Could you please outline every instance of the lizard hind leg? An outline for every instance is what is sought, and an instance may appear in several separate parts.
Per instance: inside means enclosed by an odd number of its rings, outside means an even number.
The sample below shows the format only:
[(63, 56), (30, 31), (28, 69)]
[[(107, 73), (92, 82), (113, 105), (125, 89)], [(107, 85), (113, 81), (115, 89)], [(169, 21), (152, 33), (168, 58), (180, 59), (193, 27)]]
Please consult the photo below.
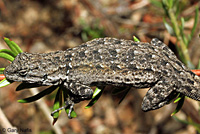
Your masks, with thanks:
[(177, 95), (179, 93), (175, 91), (173, 87), (170, 86), (170, 84), (166, 84), (165, 82), (161, 81), (159, 81), (156, 85), (149, 89), (143, 100), (142, 105), (142, 110), (146, 112), (147, 111), (153, 110), (163, 107), (165, 105), (170, 103), (172, 99), (173, 100)]

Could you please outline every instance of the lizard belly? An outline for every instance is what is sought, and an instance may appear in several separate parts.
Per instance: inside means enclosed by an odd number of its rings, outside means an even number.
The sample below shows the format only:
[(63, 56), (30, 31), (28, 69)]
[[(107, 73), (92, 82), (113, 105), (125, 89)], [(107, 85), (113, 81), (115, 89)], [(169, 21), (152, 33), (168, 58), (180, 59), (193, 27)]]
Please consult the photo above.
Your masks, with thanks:
[(157, 73), (147, 70), (128, 71), (126, 70), (118, 72), (113, 70), (111, 71), (95, 70), (91, 70), (86, 72), (83, 70), (76, 70), (70, 75), (69, 73), (69, 76), (70, 80), (77, 81), (85, 85), (92, 85), (96, 86), (101, 85), (108, 85), (121, 86), (121, 87), (125, 86), (129, 86), (137, 88), (143, 88), (150, 87), (156, 83), (159, 79), (159, 77), (154, 77), (158, 75)]

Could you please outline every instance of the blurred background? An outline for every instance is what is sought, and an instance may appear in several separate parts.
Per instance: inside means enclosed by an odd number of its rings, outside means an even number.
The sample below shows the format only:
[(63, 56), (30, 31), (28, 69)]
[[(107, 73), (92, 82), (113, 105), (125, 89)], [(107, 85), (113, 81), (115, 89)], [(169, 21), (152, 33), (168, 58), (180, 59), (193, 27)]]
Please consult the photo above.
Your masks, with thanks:
[[(149, 42), (154, 36), (164, 42), (178, 55), (176, 47), (177, 38), (169, 33), (164, 24), (163, 17), (170, 23), (166, 13), (159, 0), (65, 0), (0, 0), (0, 36), (10, 38), (20, 46), (23, 51), (34, 53), (41, 53), (59, 50), (65, 50), (79, 45), (82, 43), (95, 38), (104, 37), (113, 37), (127, 39), (132, 39), (134, 35), (139, 38), (142, 42)], [(31, 129), (31, 132), (24, 133), (43, 134), (65, 133), (82, 134), (170, 134), (197, 134), (200, 130), (200, 125), (199, 103), (190, 99), (186, 100), (181, 111), (174, 117), (170, 116), (176, 107), (176, 104), (171, 103), (158, 110), (151, 111), (146, 113), (141, 110), (141, 103), (143, 98), (146, 93), (147, 89), (132, 89), (121, 103), (118, 104), (122, 95), (112, 95), (112, 87), (107, 87), (104, 93), (95, 105), (88, 109), (83, 109), (90, 101), (85, 101), (80, 103), (75, 106), (75, 110), (77, 114), (77, 118), (69, 119), (63, 110), (55, 126), (47, 117), (51, 118), (49, 110), (45, 114), (41, 108), (40, 103), (21, 104), (16, 101), (32, 95), (30, 91), (26, 90), (18, 92), (14, 90), (19, 83), (12, 84), (0, 89), (0, 106), (3, 112), (12, 125), (19, 129)], [(179, 12), (176, 17), (181, 16), (185, 19), (184, 26), (184, 34), (189, 34), (192, 30), (195, 19), (195, 7), (200, 5), (199, 0), (181, 0), (179, 3)], [(200, 58), (200, 48), (199, 39), (200, 27), (199, 22), (189, 44), (188, 49), (191, 61), (196, 67)], [(52, 107), (54, 102), (55, 94), (54, 92), (41, 100), (49, 107), (52, 112)], [(5, 67), (9, 64), (5, 59), (0, 59), (0, 67)], [(0, 49), (7, 48), (2, 38), (0, 40)], [(0, 131), (4, 125), (0, 124)], [(38, 89), (41, 91), (45, 88), (42, 87)]]

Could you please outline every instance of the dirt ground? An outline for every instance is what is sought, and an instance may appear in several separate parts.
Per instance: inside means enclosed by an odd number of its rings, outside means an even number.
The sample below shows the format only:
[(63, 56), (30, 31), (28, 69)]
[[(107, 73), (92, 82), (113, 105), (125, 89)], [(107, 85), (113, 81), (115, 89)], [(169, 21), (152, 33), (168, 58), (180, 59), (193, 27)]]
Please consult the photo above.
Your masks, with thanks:
[[(74, 47), (94, 38), (105, 37), (112, 37), (128, 39), (132, 39), (133, 35), (138, 37), (142, 41), (149, 42), (154, 37), (158, 38), (163, 41), (176, 53), (175, 45), (176, 39), (169, 34), (165, 28), (163, 21), (164, 11), (151, 3), (147, 0), (114, 0), (110, 1), (104, 0), (0, 0), (0, 36), (9, 38), (16, 42), (21, 47), (23, 51), (41, 53), (59, 50), (63, 50)], [(90, 101), (83, 101), (75, 106), (75, 110), (77, 114), (77, 118), (69, 119), (63, 110), (58, 120), (54, 126), (52, 124), (52, 118), (50, 114), (54, 102), (55, 92), (42, 99), (50, 110), (47, 117), (38, 103), (34, 103), (22, 104), (17, 102), (17, 100), (31, 96), (30, 90), (26, 90), (17, 92), (15, 90), (19, 83), (12, 84), (0, 89), (0, 107), (12, 125), (17, 128), (25, 130), (18, 133), (49, 134), (57, 133), (72, 134), (140, 134), (197, 134), (197, 130), (193, 125), (189, 125), (180, 121), (170, 115), (176, 107), (176, 104), (171, 103), (158, 110), (147, 112), (143, 112), (141, 109), (142, 100), (148, 89), (132, 89), (121, 103), (118, 104), (122, 95), (112, 95), (112, 87), (107, 87), (104, 93), (95, 105), (88, 109), (84, 108)], [(186, 121), (193, 119), (193, 121), (200, 124), (199, 103), (187, 98), (181, 111), (175, 116), (179, 119)], [(192, 17), (194, 16), (195, 4), (200, 5), (199, 1), (191, 0), (192, 1), (184, 0), (185, 3), (182, 15), (186, 17), (191, 17), (185, 24), (186, 33), (190, 31), (194, 20)], [(198, 49), (193, 49), (195, 45), (199, 45), (199, 38), (195, 37), (191, 43), (190, 51), (193, 63), (197, 65), (199, 57)], [(10, 63), (0, 58), (0, 67), (5, 67)], [(0, 39), (0, 49), (7, 47), (2, 39)], [(3, 125), (0, 123), (0, 134), (3, 133)], [(44, 87), (38, 89), (42, 91)], [(47, 118), (49, 116), (51, 121)]]

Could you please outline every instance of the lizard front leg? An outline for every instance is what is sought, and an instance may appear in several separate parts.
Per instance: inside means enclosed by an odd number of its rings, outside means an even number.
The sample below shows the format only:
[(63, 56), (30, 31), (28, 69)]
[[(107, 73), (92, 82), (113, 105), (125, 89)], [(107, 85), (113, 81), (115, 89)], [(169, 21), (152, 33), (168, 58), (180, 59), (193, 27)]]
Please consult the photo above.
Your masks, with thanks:
[(91, 99), (93, 95), (93, 91), (89, 86), (78, 83), (72, 81), (70, 82), (64, 82), (63, 86), (64, 90), (69, 90), (69, 96), (67, 96), (65, 104), (66, 105), (62, 107), (54, 111), (53, 111), (51, 115), (55, 114), (54, 113), (59, 111), (69, 106), (70, 106), (69, 112), (68, 114), (68, 118), (71, 118), (71, 114), (73, 107), (75, 103), (79, 103), (80, 101), (87, 100)]
[(72, 82), (65, 82), (64, 85), (65, 88), (69, 89), (70, 93), (71, 100), (75, 103), (77, 103), (84, 100), (88, 100), (92, 98), (93, 94), (93, 90), (88, 86), (80, 83), (79, 82), (75, 82), (71, 81)]
[(68, 116), (69, 119), (73, 118), (71, 117), (71, 113), (74, 105), (74, 103), (69, 97), (65, 99), (67, 100), (66, 101), (64, 106), (57, 109), (52, 112), (51, 115), (52, 117), (54, 114), (54, 113), (58, 112), (63, 109), (68, 108), (66, 107), (70, 106)]
[(89, 86), (74, 82), (69, 82), (71, 83), (65, 82), (64, 85), (64, 87), (68, 88), (70, 92), (71, 92), (69, 96), (70, 98), (66, 103), (65, 101), (66, 105), (70, 104), (70, 108), (69, 110), (68, 117), (71, 118), (71, 115), (70, 117), (72, 110), (72, 109), (74, 105), (74, 103), (77, 103), (84, 100), (88, 100), (92, 98), (93, 94), (93, 91)]
[(62, 108), (57, 109), (50, 114), (53, 116), (53, 114), (59, 111), (68, 107), (69, 106), (70, 106), (68, 116), (68, 118), (71, 118), (71, 114), (73, 107), (75, 103), (79, 103), (80, 101), (87, 100), (91, 99), (93, 95), (93, 91), (89, 86), (78, 83), (72, 81), (70, 82), (64, 82), (63, 86), (63, 90), (69, 90), (69, 96), (68, 94), (65, 102), (65, 106), (61, 107)]

